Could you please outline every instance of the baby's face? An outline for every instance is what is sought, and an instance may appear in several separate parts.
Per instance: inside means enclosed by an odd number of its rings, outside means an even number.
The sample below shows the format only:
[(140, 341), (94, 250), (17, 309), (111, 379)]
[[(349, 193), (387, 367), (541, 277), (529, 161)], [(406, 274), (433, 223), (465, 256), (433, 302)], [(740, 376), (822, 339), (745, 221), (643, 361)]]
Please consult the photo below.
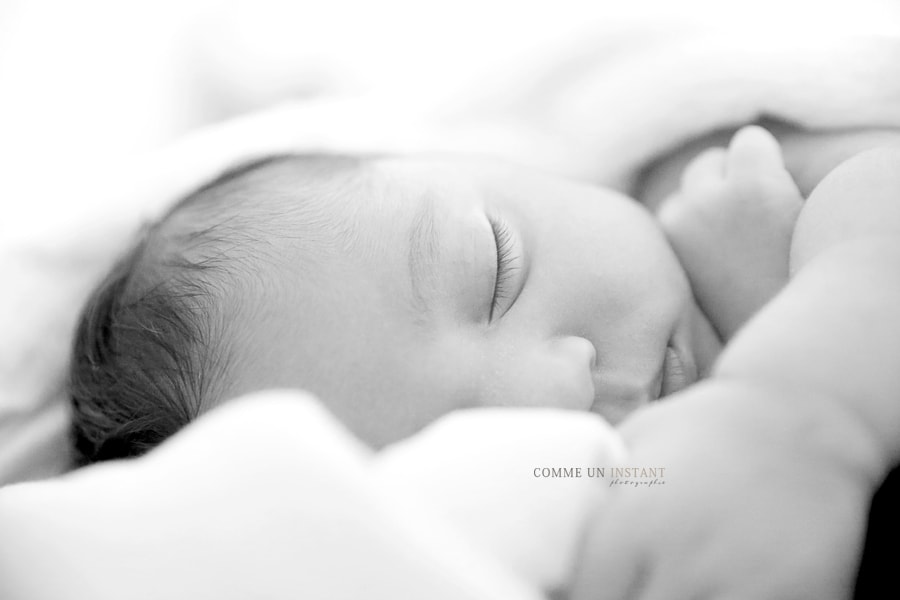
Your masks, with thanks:
[[(359, 436), (377, 446), (405, 437), (441, 415), (458, 408), (481, 406), (547, 406), (596, 411), (614, 422), (648, 402), (695, 381), (698, 371), (693, 303), (686, 277), (653, 217), (634, 201), (615, 193), (509, 166), (463, 159), (375, 159), (363, 183), (322, 209), (322, 218), (339, 224), (325, 227), (315, 256), (286, 238), (274, 252), (284, 260), (260, 277), (279, 283), (256, 300), (266, 308), (251, 312), (237, 346), (244, 368), (233, 394), (268, 387), (302, 387), (315, 393)], [(282, 226), (307, 242), (314, 225), (297, 222), (288, 213)]]

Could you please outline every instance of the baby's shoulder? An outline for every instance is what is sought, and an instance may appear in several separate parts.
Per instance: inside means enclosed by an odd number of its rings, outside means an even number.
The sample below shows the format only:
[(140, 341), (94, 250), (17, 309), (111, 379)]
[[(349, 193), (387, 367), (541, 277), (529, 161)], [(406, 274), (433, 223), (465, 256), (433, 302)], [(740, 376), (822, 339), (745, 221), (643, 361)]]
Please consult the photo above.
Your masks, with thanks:
[(884, 147), (900, 146), (900, 128), (869, 128), (809, 131), (786, 123), (771, 123), (768, 128), (776, 137), (781, 145), (786, 165), (804, 196), (809, 196), (818, 185), (826, 176), (843, 163), (864, 152), (874, 149)]

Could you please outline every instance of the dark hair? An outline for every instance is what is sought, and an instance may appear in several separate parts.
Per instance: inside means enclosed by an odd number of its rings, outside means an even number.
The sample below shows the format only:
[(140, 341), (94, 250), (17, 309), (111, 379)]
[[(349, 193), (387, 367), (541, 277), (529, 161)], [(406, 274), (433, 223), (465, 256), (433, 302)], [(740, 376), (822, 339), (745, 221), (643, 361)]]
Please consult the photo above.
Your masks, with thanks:
[(309, 158), (289, 155), (266, 158), (233, 168), (180, 201), (159, 221), (145, 228), (139, 241), (115, 266), (89, 300), (77, 327), (69, 378), (73, 411), (72, 432), (77, 465), (140, 455), (157, 445), (199, 416), (225, 383), (230, 362), (226, 320), (215, 306), (246, 272), (247, 256), (258, 255), (259, 239), (242, 216), (260, 194), (260, 184), (268, 167)]

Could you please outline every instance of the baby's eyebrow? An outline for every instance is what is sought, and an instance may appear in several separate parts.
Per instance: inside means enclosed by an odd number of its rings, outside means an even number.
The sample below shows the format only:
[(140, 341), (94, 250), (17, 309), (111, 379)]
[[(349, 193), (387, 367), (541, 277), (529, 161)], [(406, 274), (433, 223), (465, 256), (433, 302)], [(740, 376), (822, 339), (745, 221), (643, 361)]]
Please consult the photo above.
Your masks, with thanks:
[(423, 291), (434, 278), (434, 267), (438, 260), (439, 248), (437, 235), (434, 198), (425, 197), (417, 209), (409, 229), (409, 246), (408, 263), (413, 299), (413, 306), (416, 312), (423, 313), (429, 312), (429, 307)]

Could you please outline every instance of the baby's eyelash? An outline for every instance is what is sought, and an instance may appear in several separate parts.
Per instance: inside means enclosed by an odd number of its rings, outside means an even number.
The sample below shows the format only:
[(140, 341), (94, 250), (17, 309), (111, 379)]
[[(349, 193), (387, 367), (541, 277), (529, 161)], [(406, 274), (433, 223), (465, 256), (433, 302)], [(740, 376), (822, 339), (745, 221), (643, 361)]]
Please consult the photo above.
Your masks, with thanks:
[(490, 316), (491, 321), (499, 308), (500, 301), (508, 297), (509, 291), (509, 283), (515, 269), (513, 265), (516, 259), (513, 253), (514, 247), (512, 233), (508, 225), (493, 216), (489, 218), (495, 239), (497, 263), (495, 283)]

